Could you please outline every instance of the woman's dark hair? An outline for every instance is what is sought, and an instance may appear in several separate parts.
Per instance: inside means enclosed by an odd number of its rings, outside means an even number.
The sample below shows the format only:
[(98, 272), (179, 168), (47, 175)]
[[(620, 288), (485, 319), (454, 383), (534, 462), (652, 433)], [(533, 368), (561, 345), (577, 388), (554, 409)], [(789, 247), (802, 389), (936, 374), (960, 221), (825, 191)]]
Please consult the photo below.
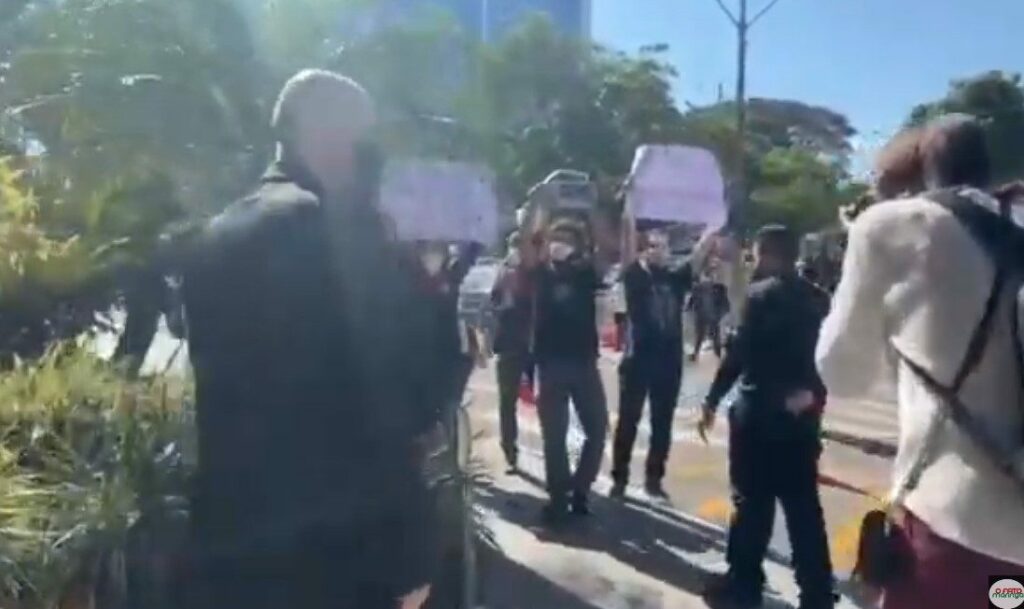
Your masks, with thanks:
[(925, 190), (924, 171), (921, 154), (921, 145), (924, 132), (923, 128), (910, 128), (899, 133), (882, 148), (877, 157), (875, 164), (875, 189), (879, 198), (884, 200), (895, 198), (905, 193), (917, 193)]
[(931, 186), (943, 187), (956, 186), (972, 186), (978, 188), (987, 188), (991, 180), (991, 163), (985, 130), (979, 120), (972, 116), (964, 114), (949, 114), (935, 119), (926, 126), (920, 142), (920, 154), (925, 177)]

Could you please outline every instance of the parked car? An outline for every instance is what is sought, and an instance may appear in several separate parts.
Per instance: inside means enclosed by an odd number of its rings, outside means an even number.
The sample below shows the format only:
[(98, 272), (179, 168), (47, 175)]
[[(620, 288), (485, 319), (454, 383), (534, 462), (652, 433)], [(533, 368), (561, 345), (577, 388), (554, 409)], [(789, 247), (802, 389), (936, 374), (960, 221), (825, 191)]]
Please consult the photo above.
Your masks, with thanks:
[(482, 332), (487, 349), (491, 345), (494, 327), (494, 314), (490, 299), (491, 292), (497, 279), (501, 266), (501, 261), (493, 258), (481, 258), (469, 272), (460, 287), (459, 304), (459, 314), (461, 319), (471, 326)]

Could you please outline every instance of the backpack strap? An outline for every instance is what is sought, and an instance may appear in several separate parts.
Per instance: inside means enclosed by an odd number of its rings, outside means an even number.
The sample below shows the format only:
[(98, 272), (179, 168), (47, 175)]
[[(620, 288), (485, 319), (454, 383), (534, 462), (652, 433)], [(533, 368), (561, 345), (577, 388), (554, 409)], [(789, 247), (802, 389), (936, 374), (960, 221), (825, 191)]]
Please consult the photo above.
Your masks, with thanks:
[(1007, 203), (1000, 202), (1000, 214), (996, 214), (963, 195), (958, 190), (946, 189), (927, 194), (927, 198), (943, 206), (959, 220), (991, 257), (995, 266), (995, 274), (992, 286), (986, 300), (983, 314), (973, 333), (960, 366), (948, 390), (958, 395), (965, 381), (979, 365), (990, 337), (995, 316), (1011, 270), (1011, 258), (1007, 257), (1006, 244), (1010, 243), (1012, 223), (1007, 218), (1009, 211)]
[[(943, 414), (955, 423), (1000, 471), (1016, 482), (1024, 498), (1024, 478), (1017, 468), (1015, 455), (1003, 452), (984, 426), (979, 423), (959, 397), (963, 384), (980, 363), (991, 334), (996, 311), (1010, 275), (1018, 271), (1024, 259), (1019, 256), (1024, 250), (1014, 250), (1024, 246), (1024, 230), (1019, 229), (1009, 218), (1008, 202), (1000, 202), (1000, 214), (996, 214), (954, 190), (944, 190), (927, 194), (928, 198), (948, 209), (961, 222), (992, 257), (995, 267), (995, 277), (987, 299), (982, 317), (976, 326), (959, 369), (950, 385), (943, 384), (922, 366), (893, 345), (894, 350), (899, 357), (930, 391), (937, 395), (944, 410)], [(922, 454), (913, 465), (901, 491), (909, 491), (917, 485), (930, 457)], [(1014, 340), (1021, 371), (1024, 372), (1024, 354), (1018, 340)], [(1016, 303), (1012, 311), (1015, 321), (1018, 315)]]

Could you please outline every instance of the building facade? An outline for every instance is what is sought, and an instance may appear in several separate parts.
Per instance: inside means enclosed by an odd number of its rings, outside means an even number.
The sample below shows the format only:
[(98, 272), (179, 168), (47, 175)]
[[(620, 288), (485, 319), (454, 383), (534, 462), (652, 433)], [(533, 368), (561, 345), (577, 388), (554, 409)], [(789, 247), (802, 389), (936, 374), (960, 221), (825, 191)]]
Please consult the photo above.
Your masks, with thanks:
[(591, 0), (482, 0), (482, 18), (484, 26), (482, 37), (486, 40), (495, 40), (533, 14), (543, 14), (549, 17), (557, 29), (563, 33), (585, 39), (591, 39)]
[(591, 35), (591, 22), (592, 0), (382, 0), (374, 5), (370, 19), (373, 24), (371, 28), (407, 23), (440, 11), (453, 17), (466, 32), (486, 41), (496, 40), (530, 16), (537, 13), (546, 15), (560, 32), (589, 40)]

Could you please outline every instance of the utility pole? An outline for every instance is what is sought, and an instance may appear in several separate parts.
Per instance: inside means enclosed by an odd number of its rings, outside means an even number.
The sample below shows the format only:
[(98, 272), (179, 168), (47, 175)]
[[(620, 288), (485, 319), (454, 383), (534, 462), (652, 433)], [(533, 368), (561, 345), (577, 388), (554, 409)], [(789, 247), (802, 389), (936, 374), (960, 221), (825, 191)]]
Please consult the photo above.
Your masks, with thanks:
[(746, 227), (749, 190), (746, 178), (746, 166), (745, 147), (747, 132), (746, 83), (748, 36), (750, 29), (765, 15), (778, 4), (779, 0), (771, 0), (751, 18), (748, 12), (748, 0), (739, 0), (738, 16), (721, 0), (714, 0), (736, 29), (738, 50), (737, 59), (736, 106), (736, 122), (738, 146), (737, 176), (732, 186), (732, 199), (728, 215), (727, 230), (732, 235), (727, 238), (726, 254), (723, 261), (726, 269), (729, 296), (733, 306), (729, 318), (729, 324), (735, 328), (746, 304), (744, 296), (748, 279), (741, 248), (741, 235)]
[(772, 9), (777, 5), (780, 0), (771, 0), (751, 18), (748, 12), (748, 0), (739, 0), (739, 11), (738, 16), (721, 0), (714, 0), (736, 29), (738, 50), (737, 57), (736, 116), (737, 137), (739, 146), (737, 164), (737, 177), (733, 186), (733, 199), (729, 217), (730, 228), (739, 229), (743, 223), (744, 210), (749, 196), (746, 180), (746, 166), (745, 149), (747, 125), (746, 106), (746, 81), (748, 42), (748, 35), (751, 28)]

